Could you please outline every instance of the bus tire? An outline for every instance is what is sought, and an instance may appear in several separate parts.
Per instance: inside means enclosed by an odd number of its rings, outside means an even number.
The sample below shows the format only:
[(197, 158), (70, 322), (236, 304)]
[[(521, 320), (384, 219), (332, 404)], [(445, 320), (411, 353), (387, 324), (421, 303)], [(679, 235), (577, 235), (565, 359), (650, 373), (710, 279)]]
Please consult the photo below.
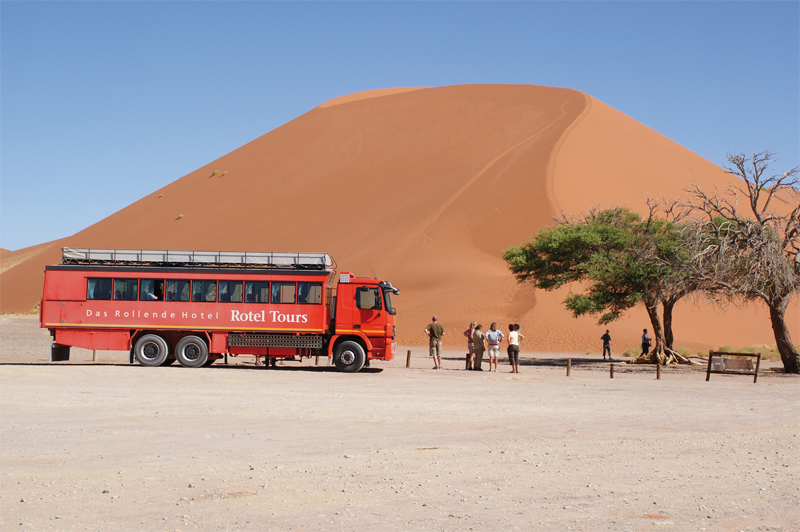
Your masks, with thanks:
[(205, 365), (209, 358), (208, 348), (205, 342), (201, 338), (191, 335), (182, 338), (176, 346), (175, 353), (176, 358), (182, 366), (196, 368)]
[(334, 357), (334, 363), (339, 371), (353, 373), (361, 370), (366, 362), (366, 355), (361, 345), (354, 341), (345, 341), (337, 346)]
[(166, 359), (168, 354), (168, 347), (165, 341), (158, 335), (149, 334), (141, 337), (136, 343), (134, 349), (134, 356), (140, 365), (154, 367), (162, 365)]

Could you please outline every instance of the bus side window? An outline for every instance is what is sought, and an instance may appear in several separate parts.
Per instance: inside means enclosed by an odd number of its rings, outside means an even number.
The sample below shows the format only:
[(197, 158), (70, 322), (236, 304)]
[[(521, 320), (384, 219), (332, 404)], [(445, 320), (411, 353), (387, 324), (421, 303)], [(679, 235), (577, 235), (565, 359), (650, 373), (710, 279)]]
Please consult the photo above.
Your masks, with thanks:
[(202, 301), (203, 281), (193, 281), (192, 298), (191, 298), (193, 302), (197, 302)]
[(322, 283), (302, 283), (298, 283), (298, 304), (321, 304), (322, 298)]
[(209, 281), (193, 281), (192, 284), (193, 288), (192, 293), (192, 301), (197, 302), (212, 302), (216, 301), (216, 281)]
[(269, 303), (269, 282), (265, 281), (249, 281), (245, 283), (245, 302), (250, 303)]
[(141, 279), (140, 286), (139, 301), (163, 301), (164, 293), (164, 280)]
[(216, 281), (205, 281), (204, 284), (203, 300), (207, 302), (212, 302), (216, 301), (217, 285)]
[(113, 298), (114, 300), (135, 301), (137, 300), (138, 290), (138, 279), (114, 279), (114, 291)]
[(167, 283), (166, 301), (189, 301), (190, 289), (190, 281), (186, 280), (168, 280)]
[(229, 302), (242, 303), (242, 281), (219, 281), (218, 302)]
[(241, 303), (243, 299), (243, 288), (242, 290), (243, 283), (240, 281), (233, 282), (229, 282), (228, 288), (230, 292), (230, 301), (236, 303)]
[(272, 303), (293, 304), (296, 302), (296, 287), (295, 283), (279, 282), (272, 282)]
[(89, 278), (87, 281), (87, 293), (86, 300), (111, 300), (112, 279), (103, 278)]

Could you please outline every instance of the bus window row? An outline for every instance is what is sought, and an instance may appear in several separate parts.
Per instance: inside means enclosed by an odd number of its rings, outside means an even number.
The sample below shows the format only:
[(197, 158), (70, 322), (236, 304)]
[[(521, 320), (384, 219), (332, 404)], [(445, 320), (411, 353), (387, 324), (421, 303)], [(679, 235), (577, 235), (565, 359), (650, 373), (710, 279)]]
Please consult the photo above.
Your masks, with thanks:
[(230, 281), (135, 279), (87, 278), (87, 300), (154, 301), (184, 302), (261, 303), (286, 304), (322, 304), (322, 283), (271, 281)]

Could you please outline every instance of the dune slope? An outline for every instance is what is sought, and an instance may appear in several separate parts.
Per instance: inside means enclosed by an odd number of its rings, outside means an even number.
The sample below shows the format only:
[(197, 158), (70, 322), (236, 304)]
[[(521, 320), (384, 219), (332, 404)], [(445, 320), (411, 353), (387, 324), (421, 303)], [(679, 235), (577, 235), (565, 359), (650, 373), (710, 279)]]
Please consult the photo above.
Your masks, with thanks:
[[(388, 279), (402, 290), (397, 300), (399, 343), (415, 345), (423, 342), (422, 329), (436, 312), (454, 341), (470, 320), (520, 323), (540, 350), (585, 350), (601, 334), (592, 319), (573, 320), (559, 304), (564, 294), (543, 294), (514, 282), (500, 257), (503, 249), (525, 241), (561, 211), (576, 212), (594, 205), (625, 205), (641, 211), (645, 195), (677, 197), (691, 176), (707, 186), (723, 186), (729, 179), (721, 169), (618, 111), (579, 91), (537, 86), (469, 85), (437, 88), (386, 89), (342, 97), (326, 103), (205, 166), (173, 182), (73, 236), (36, 247), (3, 254), (0, 305), (2, 312), (29, 312), (41, 295), (43, 266), (60, 261), (60, 246), (88, 247), (276, 251), (325, 251), (335, 258), (341, 270)], [(768, 320), (744, 333), (736, 320), (756, 321), (764, 314), (756, 309), (732, 319), (729, 313), (712, 332), (697, 327), (695, 316), (683, 323), (679, 311), (677, 337), (689, 343), (742, 343), (771, 342)], [(615, 327), (623, 337), (635, 342), (636, 330), (647, 324), (644, 313), (635, 313)]]

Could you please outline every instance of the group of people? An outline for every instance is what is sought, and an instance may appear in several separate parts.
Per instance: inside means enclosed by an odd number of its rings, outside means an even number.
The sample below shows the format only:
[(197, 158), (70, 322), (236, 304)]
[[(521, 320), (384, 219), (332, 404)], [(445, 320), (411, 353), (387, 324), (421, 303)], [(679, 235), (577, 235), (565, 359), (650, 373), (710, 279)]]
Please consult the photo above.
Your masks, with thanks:
[[(509, 324), (509, 333), (507, 338), (497, 327), (497, 323), (492, 323), (489, 330), (483, 333), (481, 325), (473, 321), (468, 329), (462, 333), (467, 339), (466, 370), (477, 371), (483, 371), (482, 366), (484, 354), (488, 351), (489, 371), (497, 372), (500, 344), (505, 338), (507, 342), (507, 352), (512, 373), (519, 373), (519, 364), (520, 342), (525, 337), (519, 332), (520, 324)], [(437, 316), (433, 316), (432, 321), (424, 330), (429, 339), (430, 354), (434, 362), (434, 369), (441, 369), (442, 338), (445, 334), (444, 329), (438, 322)], [(603, 360), (612, 360), (610, 347), (611, 337), (607, 329), (605, 333), (600, 337), (603, 342)], [(651, 341), (645, 328), (642, 337), (642, 356), (648, 353)]]
[[(517, 324), (509, 324), (509, 332), (507, 338), (497, 327), (497, 323), (492, 323), (486, 332), (482, 332), (482, 325), (473, 321), (468, 329), (462, 333), (467, 339), (466, 370), (475, 371), (483, 371), (482, 366), (484, 353), (488, 353), (489, 371), (497, 372), (500, 345), (505, 338), (507, 342), (507, 353), (511, 367), (511, 373), (519, 373), (519, 364), (520, 342), (524, 337), (519, 331), (521, 327)], [(431, 322), (424, 330), (429, 339), (430, 354), (434, 362), (434, 369), (441, 369), (442, 336), (446, 333), (435, 315)]]

